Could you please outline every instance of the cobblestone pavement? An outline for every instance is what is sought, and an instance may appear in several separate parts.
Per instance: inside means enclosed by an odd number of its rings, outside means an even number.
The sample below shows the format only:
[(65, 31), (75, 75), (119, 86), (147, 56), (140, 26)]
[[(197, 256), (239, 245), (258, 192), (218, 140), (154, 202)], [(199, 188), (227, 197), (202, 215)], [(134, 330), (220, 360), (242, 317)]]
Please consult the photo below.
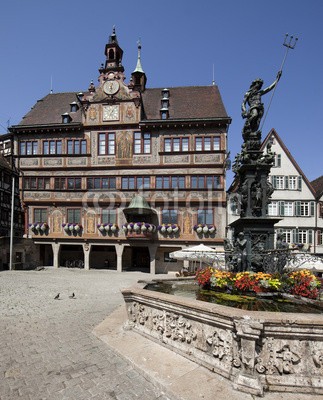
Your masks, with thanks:
[[(148, 279), (151, 275), (138, 272), (129, 272), (119, 273), (115, 271), (67, 269), (63, 268), (57, 269), (47, 268), (40, 271), (0, 271), (0, 400), (26, 399), (31, 400), (76, 400), (88, 399), (103, 400), (107, 399), (116, 400), (154, 400), (167, 400), (167, 396), (150, 383), (122, 358), (112, 351), (92, 333), (93, 328), (102, 321), (124, 301), (119, 289), (130, 286), (139, 279)], [(75, 299), (68, 297), (75, 292)], [(60, 292), (58, 300), (53, 299)]]

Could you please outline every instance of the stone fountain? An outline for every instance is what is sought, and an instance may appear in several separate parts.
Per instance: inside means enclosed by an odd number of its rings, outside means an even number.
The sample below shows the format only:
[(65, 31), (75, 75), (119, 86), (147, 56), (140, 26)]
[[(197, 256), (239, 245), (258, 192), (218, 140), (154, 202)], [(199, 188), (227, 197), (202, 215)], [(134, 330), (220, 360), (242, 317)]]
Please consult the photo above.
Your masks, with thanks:
[(233, 164), (234, 178), (237, 188), (234, 194), (237, 209), (240, 210), (240, 218), (229, 225), (234, 231), (234, 238), (232, 248), (234, 264), (232, 269), (236, 271), (263, 271), (266, 250), (274, 250), (274, 226), (280, 219), (267, 217), (266, 211), (273, 189), (268, 177), (274, 162), (274, 154), (271, 150), (271, 143), (267, 144), (266, 153), (261, 148), (261, 131), (259, 127), (264, 112), (264, 108), (260, 97), (274, 88), (281, 76), (281, 72), (279, 72), (276, 79), (269, 87), (262, 89), (263, 81), (259, 79), (254, 80), (245, 95), (242, 105), (242, 117), (246, 119), (242, 132), (243, 142), (240, 153), (238, 153)]
[[(266, 391), (304, 393), (312, 395), (323, 395), (323, 323), (322, 314), (309, 314), (248, 311), (152, 291), (144, 289), (146, 284), (123, 290), (128, 316), (128, 325), (135, 331), (228, 379), (237, 390), (262, 397)], [(274, 225), (279, 220), (266, 217), (266, 208), (273, 190), (268, 180), (268, 175), (275, 159), (269, 143), (264, 153), (261, 149), (261, 133), (259, 127), (264, 111), (261, 96), (275, 87), (281, 75), (280, 71), (274, 83), (262, 90), (262, 81), (258, 79), (253, 82), (246, 94), (242, 106), (242, 115), (246, 120), (242, 133), (243, 141), (241, 152), (237, 155), (233, 166), (237, 185), (236, 197), (241, 210), (240, 218), (231, 225), (234, 230), (234, 243), (227, 242), (226, 255), (233, 271), (271, 271), (271, 260), (278, 260), (279, 268), (283, 267), (286, 254), (284, 246), (276, 250), (275, 257), (271, 256), (274, 246)], [(279, 252), (285, 257), (277, 257)], [(174, 285), (179, 283), (174, 279)]]

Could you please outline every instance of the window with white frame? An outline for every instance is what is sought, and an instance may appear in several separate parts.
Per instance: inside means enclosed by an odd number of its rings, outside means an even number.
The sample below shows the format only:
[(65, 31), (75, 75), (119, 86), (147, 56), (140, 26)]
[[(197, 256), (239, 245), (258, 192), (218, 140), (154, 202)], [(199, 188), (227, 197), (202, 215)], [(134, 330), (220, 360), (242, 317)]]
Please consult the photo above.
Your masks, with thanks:
[(296, 201), (295, 204), (295, 215), (298, 216), (314, 216), (315, 212), (315, 202), (313, 201)]
[(174, 137), (170, 138), (165, 138), (164, 141), (164, 151), (167, 152), (181, 152), (188, 151), (189, 149), (189, 138), (187, 137)]
[(199, 136), (195, 138), (195, 150), (198, 151), (203, 151), (220, 150), (220, 137), (218, 136)]
[(276, 189), (280, 190), (284, 189), (284, 176), (280, 176), (274, 175), (272, 177), (272, 184), (274, 189)]
[(298, 188), (298, 177), (296, 176), (289, 176), (288, 179), (288, 189), (293, 190), (297, 190)]
[(308, 243), (308, 241), (307, 234), (309, 232), (305, 229), (298, 229), (296, 235), (296, 239), (297, 243)]
[(293, 216), (293, 202), (284, 202), (284, 216)]
[(147, 154), (151, 153), (151, 133), (134, 132), (134, 154)]
[(278, 202), (276, 201), (272, 201), (272, 202), (268, 204), (268, 215), (271, 216), (277, 216), (278, 214)]
[(98, 154), (101, 155), (114, 155), (115, 153), (115, 133), (100, 133), (98, 136)]
[(281, 231), (280, 229), (281, 236), (282, 234), (283, 241), (284, 241), (289, 244), (293, 242), (293, 230), (291, 229), (282, 229)]

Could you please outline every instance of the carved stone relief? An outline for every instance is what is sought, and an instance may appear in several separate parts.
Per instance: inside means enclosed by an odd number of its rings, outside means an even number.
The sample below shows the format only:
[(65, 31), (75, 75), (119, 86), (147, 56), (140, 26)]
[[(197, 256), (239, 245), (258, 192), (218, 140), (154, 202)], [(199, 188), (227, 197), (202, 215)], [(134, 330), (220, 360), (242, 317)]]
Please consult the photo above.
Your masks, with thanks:
[(182, 316), (178, 314), (165, 311), (155, 312), (152, 317), (153, 321), (154, 329), (159, 332), (163, 340), (166, 338), (176, 341), (190, 343), (197, 339), (197, 335), (192, 327), (191, 322)]
[(232, 352), (232, 333), (227, 330), (218, 329), (218, 330), (214, 332), (212, 336), (206, 338), (207, 344), (211, 347), (212, 355), (220, 360), (224, 359), (230, 363), (231, 363), (233, 359)]
[(60, 158), (48, 158), (43, 160), (43, 164), (46, 166), (62, 166), (63, 164), (63, 160)]

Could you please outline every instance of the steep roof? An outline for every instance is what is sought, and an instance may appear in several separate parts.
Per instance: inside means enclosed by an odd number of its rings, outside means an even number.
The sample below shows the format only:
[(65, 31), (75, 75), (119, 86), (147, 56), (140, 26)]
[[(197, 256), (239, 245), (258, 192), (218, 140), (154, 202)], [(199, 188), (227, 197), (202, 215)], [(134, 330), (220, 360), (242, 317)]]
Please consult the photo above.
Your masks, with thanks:
[(70, 104), (77, 100), (76, 92), (67, 92), (65, 93), (55, 93), (47, 95), (36, 103), (28, 113), (24, 116), (22, 120), (18, 125), (19, 126), (41, 125), (58, 124), (62, 124), (62, 114), (68, 112), (71, 118), (72, 118), (71, 122), (81, 122), (81, 113), (79, 109), (77, 112), (70, 112)]
[(268, 141), (273, 135), (277, 141), (280, 145), (283, 150), (292, 163), (299, 174), (303, 179), (305, 183), (306, 183), (310, 190), (313, 194), (315, 197), (315, 191), (313, 187), (302, 170), (299, 166), (282, 140), (278, 134), (275, 129), (272, 128), (270, 132), (267, 135), (262, 144), (261, 148), (263, 151)]
[[(216, 118), (228, 118), (220, 93), (217, 86), (213, 85), (211, 86), (200, 86), (174, 87), (168, 88), (169, 92), (169, 119), (183, 119)], [(160, 114), (162, 94), (163, 88), (147, 88), (142, 94), (144, 109), (144, 119), (150, 120), (161, 119)]]
[(311, 184), (316, 193), (316, 198), (319, 199), (323, 194), (323, 175), (318, 178), (314, 179), (316, 180), (311, 181)]
[[(217, 86), (214, 85), (210, 86), (200, 86), (178, 87), (169, 88), (169, 120), (174, 119), (197, 119), (220, 118), (229, 118), (224, 107), (220, 93)], [(70, 104), (77, 100), (76, 92), (68, 92), (49, 94), (37, 102), (27, 114), (26, 114), (18, 125), (20, 127), (36, 125), (41, 125), (62, 124), (62, 114), (69, 113), (72, 123), (81, 123), (82, 120), (80, 108), (77, 112), (70, 112)], [(144, 120), (161, 120), (160, 114), (162, 94), (162, 88), (148, 88), (142, 94), (144, 113)]]

